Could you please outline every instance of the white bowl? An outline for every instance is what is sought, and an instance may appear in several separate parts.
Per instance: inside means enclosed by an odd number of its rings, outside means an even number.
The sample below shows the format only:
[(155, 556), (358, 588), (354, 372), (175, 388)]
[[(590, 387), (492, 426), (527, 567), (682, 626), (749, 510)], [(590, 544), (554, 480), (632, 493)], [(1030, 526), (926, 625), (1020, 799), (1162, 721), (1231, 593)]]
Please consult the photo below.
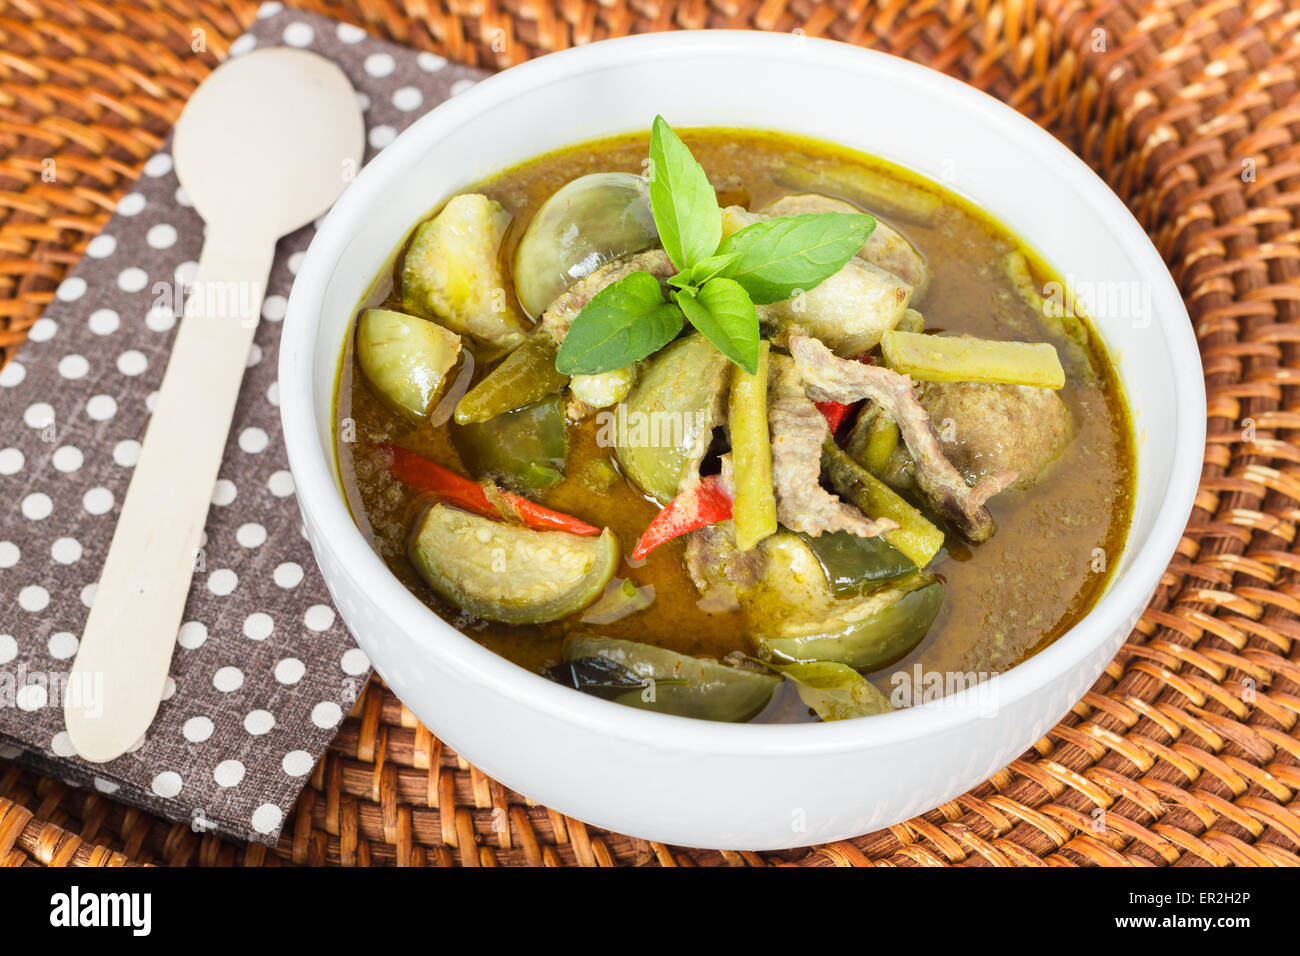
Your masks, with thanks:
[[(436, 108), (396, 139), (352, 183), (317, 233), (297, 277), (283, 329), (279, 379), (285, 438), (308, 537), (343, 618), (386, 682), (422, 722), (481, 770), (536, 801), (597, 826), (671, 844), (734, 849), (782, 849), (850, 837), (901, 821), (947, 801), (996, 772), (1046, 732), (1091, 686), (1133, 627), (1175, 549), (1193, 501), (1203, 454), (1205, 397), (1198, 351), (1181, 298), (1155, 249), (1120, 200), (1068, 149), (1014, 110), (957, 81), (907, 61), (841, 44), (781, 34), (713, 31), (648, 35), (597, 43), (513, 67)], [(732, 726), (629, 709), (556, 685), (491, 653), (441, 620), (391, 576), (349, 517), (334, 466), (332, 404), (340, 354), (357, 303), (410, 228), (442, 199), (497, 171), (555, 149), (612, 133), (646, 130), (658, 112), (679, 128), (708, 125), (780, 130), (843, 144), (915, 169), (989, 210), (1067, 278), (1105, 293), (1136, 296), (1137, 312), (1103, 306), (1094, 317), (1126, 382), (1138, 436), (1138, 481), (1132, 528), (1111, 586), (1084, 620), (1039, 655), (971, 690), (887, 715), (830, 724)]]

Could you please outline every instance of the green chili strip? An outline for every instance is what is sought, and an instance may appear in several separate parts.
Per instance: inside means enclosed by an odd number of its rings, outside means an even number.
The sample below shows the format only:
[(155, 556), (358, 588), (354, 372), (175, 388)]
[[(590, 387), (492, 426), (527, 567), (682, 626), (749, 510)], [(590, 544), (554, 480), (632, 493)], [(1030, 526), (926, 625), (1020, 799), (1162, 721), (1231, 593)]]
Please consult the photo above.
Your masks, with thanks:
[(767, 410), (767, 383), (770, 345), (766, 340), (760, 343), (756, 374), (751, 375), (739, 366), (732, 365), (729, 401), (729, 420), (735, 488), (733, 515), (735, 539), (740, 550), (746, 551), (777, 531), (776, 505), (772, 475), (772, 459)]

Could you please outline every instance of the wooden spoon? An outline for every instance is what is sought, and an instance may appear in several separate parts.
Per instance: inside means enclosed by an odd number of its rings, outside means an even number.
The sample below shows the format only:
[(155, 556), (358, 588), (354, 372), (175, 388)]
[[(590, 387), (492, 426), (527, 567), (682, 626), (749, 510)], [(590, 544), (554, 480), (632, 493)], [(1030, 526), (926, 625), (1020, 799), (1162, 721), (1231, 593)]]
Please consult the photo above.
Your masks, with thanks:
[(257, 325), (277, 239), (311, 221), (328, 209), (360, 166), (365, 131), (356, 94), (342, 70), (328, 60), (307, 51), (279, 48), (254, 52), (219, 66), (196, 90), (177, 122), (172, 149), (177, 175), (207, 227), (194, 283), (112, 540), (74, 665), (65, 704), (66, 725), (75, 750), (88, 761), (105, 762), (122, 755), (143, 736), (154, 717), (161, 699), (239, 389)]

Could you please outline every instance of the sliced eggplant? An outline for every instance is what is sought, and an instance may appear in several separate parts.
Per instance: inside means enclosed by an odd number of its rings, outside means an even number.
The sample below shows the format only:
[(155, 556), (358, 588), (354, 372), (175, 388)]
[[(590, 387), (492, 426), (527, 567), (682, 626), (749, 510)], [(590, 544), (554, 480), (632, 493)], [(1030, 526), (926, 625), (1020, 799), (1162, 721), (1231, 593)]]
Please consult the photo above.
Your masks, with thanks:
[(616, 432), (611, 438), (619, 462), (628, 478), (641, 490), (665, 505), (679, 492), (682, 480), (706, 454), (714, 428), (721, 418), (729, 375), (729, 360), (705, 337), (696, 333), (674, 342), (653, 356), (610, 425)]
[(537, 531), (485, 518), (441, 504), (433, 504), (423, 515), (409, 545), (409, 558), (429, 586), (450, 603), (478, 617), (519, 625), (553, 621), (582, 610), (599, 598), (618, 567), (622, 555), (617, 537), (607, 528), (598, 536), (581, 536), (559, 531)]
[(420, 315), (439, 320), (458, 333), (469, 334), (483, 344), (496, 348), (509, 348), (521, 341), (530, 324), (510, 308), (498, 262), (499, 247), (512, 218), (502, 205), (480, 194), (463, 194), (452, 198), (438, 215), (418, 228), (405, 256), (402, 273), (402, 296), (405, 306)]
[(595, 658), (605, 660), (642, 679), (644, 686), (616, 695), (614, 701), (630, 706), (688, 717), (724, 721), (745, 721), (762, 710), (779, 684), (779, 677), (753, 669), (727, 665), (712, 659), (683, 655), (667, 649), (631, 641), (596, 636), (576, 635), (565, 640), (564, 660), (570, 662)]
[(362, 315), (357, 327), (357, 358), (364, 374), (386, 405), (412, 422), (419, 422), (426, 416), (443, 390), (459, 357), (462, 345), (460, 336), (428, 320), (385, 309), (367, 309)]
[(451, 437), (464, 463), (474, 475), (491, 477), (512, 490), (524, 493), (538, 491), (563, 479), (567, 452), (564, 401), (560, 395), (552, 395), (532, 405), (499, 415), (484, 422), (452, 426)]
[(612, 260), (649, 248), (658, 238), (645, 179), (632, 173), (608, 172), (582, 176), (571, 181), (546, 200), (528, 226), (515, 252), (514, 280), (516, 293), (526, 312), (538, 318), (567, 287)]

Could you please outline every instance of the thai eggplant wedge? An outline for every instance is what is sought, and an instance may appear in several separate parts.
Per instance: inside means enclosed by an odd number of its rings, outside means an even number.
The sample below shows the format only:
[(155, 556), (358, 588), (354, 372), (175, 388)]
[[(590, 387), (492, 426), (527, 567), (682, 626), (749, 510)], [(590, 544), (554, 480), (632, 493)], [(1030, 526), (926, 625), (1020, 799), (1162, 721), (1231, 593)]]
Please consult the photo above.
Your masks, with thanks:
[(1039, 287), (1047, 271), (996, 223), (937, 187), (855, 153), (774, 134), (718, 130), (689, 134), (690, 150), (657, 123), (653, 137), (610, 139), (537, 159), (452, 198), (417, 227), (396, 258), (391, 287), (378, 307), (360, 309), (341, 378), (339, 459), (350, 504), (378, 551), (413, 592), (468, 635), (553, 681), (617, 704), (684, 717), (729, 721), (838, 721), (926, 703), (918, 674), (989, 674), (1012, 666), (1065, 632), (1099, 596), (1128, 529), (1133, 463), (1132, 436), (1123, 396), (1100, 341), (1081, 315), (1050, 315)]

